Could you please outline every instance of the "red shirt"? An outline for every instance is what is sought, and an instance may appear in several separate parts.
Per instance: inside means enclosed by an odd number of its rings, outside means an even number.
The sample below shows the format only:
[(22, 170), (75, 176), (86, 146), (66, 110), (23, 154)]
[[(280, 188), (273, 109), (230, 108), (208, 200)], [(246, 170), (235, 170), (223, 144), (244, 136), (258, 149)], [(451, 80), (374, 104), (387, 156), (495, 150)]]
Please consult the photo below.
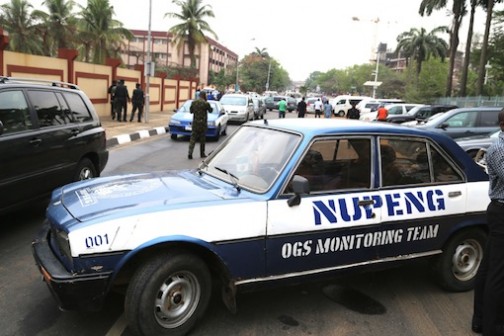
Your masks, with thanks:
[(388, 115), (388, 112), (386, 108), (384, 107), (382, 107), (378, 109), (377, 114), (377, 120), (381, 121), (385, 121)]

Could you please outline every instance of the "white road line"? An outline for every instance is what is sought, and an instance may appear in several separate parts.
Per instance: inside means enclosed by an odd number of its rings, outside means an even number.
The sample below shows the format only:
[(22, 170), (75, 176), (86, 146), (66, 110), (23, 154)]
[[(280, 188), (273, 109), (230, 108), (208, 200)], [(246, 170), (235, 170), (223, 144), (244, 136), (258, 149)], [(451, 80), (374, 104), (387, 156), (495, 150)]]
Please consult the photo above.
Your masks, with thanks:
[(121, 336), (127, 326), (126, 320), (124, 316), (124, 314), (122, 314), (117, 320), (112, 327), (107, 333), (105, 336)]

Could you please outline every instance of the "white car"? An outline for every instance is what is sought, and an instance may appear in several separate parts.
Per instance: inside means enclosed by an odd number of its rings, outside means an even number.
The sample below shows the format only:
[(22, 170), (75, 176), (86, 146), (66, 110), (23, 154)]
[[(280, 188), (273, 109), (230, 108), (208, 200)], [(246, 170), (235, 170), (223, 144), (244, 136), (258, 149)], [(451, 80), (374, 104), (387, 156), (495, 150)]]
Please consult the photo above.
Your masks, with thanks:
[(254, 109), (253, 104), (252, 97), (246, 94), (225, 94), (220, 100), (220, 102), (224, 107), (228, 113), (229, 119), (231, 121), (237, 121), (243, 123), (254, 119)]
[(338, 116), (343, 117), (347, 114), (348, 110), (353, 106), (351, 105), (356, 105), (362, 101), (363, 100), (368, 99), (371, 97), (361, 96), (353, 96), (345, 95), (343, 96), (338, 96), (330, 101), (330, 102), (332, 106), (333, 113)]
[[(417, 106), (423, 106), (420, 104), (390, 104), (385, 106), (388, 112), (388, 115), (403, 115), (407, 113), (408, 111)], [(376, 120), (377, 116), (377, 111), (373, 111), (360, 116), (360, 120), (367, 121), (372, 121)]]

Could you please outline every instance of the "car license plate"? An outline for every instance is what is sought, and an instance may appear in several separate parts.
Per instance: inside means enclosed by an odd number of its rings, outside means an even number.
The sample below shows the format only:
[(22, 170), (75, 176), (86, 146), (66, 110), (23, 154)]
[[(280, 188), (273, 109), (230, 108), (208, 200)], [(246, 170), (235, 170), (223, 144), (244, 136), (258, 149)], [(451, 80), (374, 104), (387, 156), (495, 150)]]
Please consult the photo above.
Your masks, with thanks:
[(188, 131), (192, 131), (192, 126), (191, 125), (187, 125), (186, 127), (185, 125), (185, 130)]

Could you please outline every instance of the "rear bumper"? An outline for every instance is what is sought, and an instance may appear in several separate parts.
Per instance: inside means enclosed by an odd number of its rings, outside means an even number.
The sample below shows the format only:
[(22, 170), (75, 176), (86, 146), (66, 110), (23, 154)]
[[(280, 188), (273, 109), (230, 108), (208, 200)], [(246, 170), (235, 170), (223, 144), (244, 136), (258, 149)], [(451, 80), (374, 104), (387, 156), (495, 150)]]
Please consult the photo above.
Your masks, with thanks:
[(62, 310), (99, 310), (103, 305), (104, 300), (108, 291), (108, 286), (112, 273), (78, 274), (68, 272), (54, 253), (49, 244), (49, 225), (45, 224), (43, 228), (32, 243), (32, 251), (37, 266), (43, 277), (44, 282), (47, 284), (53, 296)]

